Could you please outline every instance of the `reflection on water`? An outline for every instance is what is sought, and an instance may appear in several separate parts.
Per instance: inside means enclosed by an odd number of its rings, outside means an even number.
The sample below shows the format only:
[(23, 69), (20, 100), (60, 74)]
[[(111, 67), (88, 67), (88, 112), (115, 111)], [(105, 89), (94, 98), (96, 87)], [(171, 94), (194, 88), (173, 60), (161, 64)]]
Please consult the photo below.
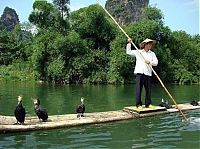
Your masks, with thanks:
[(197, 126), (197, 129), (198, 127), (200, 131), (200, 117), (190, 117), (189, 121), (189, 125), (193, 126)]
[[(151, 148), (170, 149), (176, 148), (185, 149), (189, 148), (196, 149), (200, 148), (200, 110), (193, 110), (195, 111), (184, 112), (189, 119), (189, 123), (185, 123), (179, 113), (175, 113), (167, 115), (163, 115), (152, 117), (136, 119), (111, 123), (92, 125), (86, 125), (78, 127), (65, 128), (61, 129), (39, 131), (22, 133), (4, 134), (0, 134), (0, 148), (19, 148), (30, 149), (34, 148), (63, 149), (112, 149)], [(74, 113), (76, 105), (79, 104), (81, 95), (85, 97), (86, 112), (102, 111), (117, 110), (121, 109), (125, 106), (129, 106), (134, 104), (134, 85), (120, 86), (78, 86), (74, 85), (66, 86), (38, 84), (25, 84), (21, 83), (17, 84), (8, 83), (0, 85), (0, 115), (13, 115), (13, 110), (16, 104), (16, 98), (18, 94), (23, 93), (24, 98), (23, 102), (26, 108), (28, 115), (35, 115), (34, 112), (31, 97), (40, 97), (43, 107), (47, 108), (50, 114), (59, 114)], [(199, 92), (199, 86), (170, 86), (169, 89), (174, 96), (178, 103), (185, 102), (189, 102), (192, 98), (197, 99)], [(152, 95), (154, 104), (158, 104), (162, 98), (168, 98), (164, 91), (161, 90), (160, 86), (154, 86)]]
[(189, 119), (189, 122), (181, 129), (184, 131), (191, 131), (189, 132), (196, 131), (200, 131), (200, 116), (196, 117), (198, 116), (194, 117), (190, 117)]

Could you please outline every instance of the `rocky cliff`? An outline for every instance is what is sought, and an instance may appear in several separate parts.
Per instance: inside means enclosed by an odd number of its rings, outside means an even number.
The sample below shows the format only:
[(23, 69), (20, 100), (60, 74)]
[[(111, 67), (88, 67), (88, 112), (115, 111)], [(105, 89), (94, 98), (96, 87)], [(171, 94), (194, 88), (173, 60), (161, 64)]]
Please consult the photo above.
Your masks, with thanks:
[(144, 7), (148, 6), (149, 2), (149, 0), (107, 0), (105, 7), (116, 20), (120, 25), (122, 25), (129, 24), (133, 22), (138, 21), (140, 20), (142, 16), (142, 12), (144, 8)]
[(0, 24), (1, 28), (6, 28), (7, 31), (9, 31), (13, 30), (18, 23), (19, 23), (19, 19), (17, 14), (15, 10), (11, 8), (7, 7), (4, 9), (3, 15), (2, 13), (0, 20)]

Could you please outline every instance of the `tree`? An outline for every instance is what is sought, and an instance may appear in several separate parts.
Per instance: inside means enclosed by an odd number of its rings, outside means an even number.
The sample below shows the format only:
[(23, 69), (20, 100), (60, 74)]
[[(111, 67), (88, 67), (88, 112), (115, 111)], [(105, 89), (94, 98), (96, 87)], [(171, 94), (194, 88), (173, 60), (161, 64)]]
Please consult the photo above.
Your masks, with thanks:
[(196, 36), (192, 37), (192, 44), (194, 52), (189, 53), (194, 55), (190, 57), (189, 60), (190, 64), (194, 64), (195, 65), (190, 65), (190, 69), (193, 70), (193, 75), (195, 76), (193, 76), (196, 83), (200, 84), (200, 56), (199, 58), (200, 52), (200, 35), (194, 35)]
[(16, 26), (16, 29), (12, 32), (7, 32), (6, 30), (0, 31), (0, 42), (1, 40), (0, 45), (0, 64), (3, 65), (7, 65), (11, 64), (13, 60), (17, 58), (19, 56), (19, 52), (22, 47), (21, 46), (21, 41), (20, 43), (18, 36), (19, 38), (19, 29), (18, 27), (20, 26)]
[(115, 28), (109, 21), (105, 15), (105, 13), (99, 5), (90, 5), (89, 7), (80, 9), (79, 10), (72, 13), (71, 15), (72, 29), (73, 29), (80, 34), (81, 38), (86, 39), (87, 39), (88, 43), (92, 49), (110, 50), (109, 49), (110, 45), (109, 45), (111, 41), (115, 38), (115, 34), (116, 34)]
[(149, 6), (145, 7), (145, 8), (143, 12), (143, 19), (153, 20), (154, 21), (161, 25), (163, 24), (162, 18), (163, 20), (164, 18), (164, 17), (160, 9), (157, 8), (152, 6)]
[(61, 17), (63, 21), (64, 20), (64, 16), (68, 17), (69, 15), (69, 9), (68, 5), (70, 4), (70, 0), (53, 0), (53, 4), (57, 7), (55, 8), (58, 8), (61, 13)]
[(67, 18), (65, 19), (62, 18), (60, 13), (58, 9), (55, 8), (52, 4), (45, 1), (35, 1), (33, 5), (33, 10), (31, 14), (29, 16), (29, 21), (35, 25), (36, 25), (38, 29), (46, 29), (51, 30), (58, 31), (64, 35), (66, 34), (69, 28), (69, 23)]
[(33, 10), (29, 16), (29, 21), (35, 25), (40, 28), (49, 29), (47, 28), (52, 28), (54, 27), (55, 15), (54, 17), (55, 11), (55, 10), (52, 4), (45, 1), (35, 1), (33, 4)]
[(172, 66), (174, 70), (174, 80), (176, 83), (177, 81), (179, 85), (183, 85), (183, 84), (188, 82), (191, 81), (192, 83), (191, 77), (192, 79), (192, 74), (188, 69), (188, 64), (183, 60), (174, 60), (173, 66)]
[[(174, 69), (174, 74), (175, 78), (173, 79), (179, 82), (179, 84), (190, 83), (188, 82), (193, 83), (191, 82), (198, 83), (199, 81), (199, 70), (200, 66), (199, 64), (200, 60), (199, 55), (200, 54), (198, 36), (195, 36), (198, 38), (192, 37), (185, 32), (183, 31), (174, 31), (171, 38), (171, 43), (169, 46), (171, 50), (172, 56), (172, 65)], [(182, 71), (175, 71), (181, 69), (182, 67)], [(182, 74), (179, 73), (182, 72)]]
[(66, 37), (61, 40), (57, 46), (62, 55), (65, 62), (65, 76), (64, 81), (68, 83), (79, 83), (83, 82), (83, 80), (89, 76), (92, 70), (92, 66), (94, 63), (94, 61), (89, 50), (87, 46), (86, 40), (80, 38), (80, 36), (77, 32), (73, 31), (71, 31)]
[(51, 81), (52, 79), (53, 81), (54, 82), (61, 82), (62, 79), (63, 81), (64, 76), (64, 72), (63, 74), (64, 69), (64, 65), (65, 63), (61, 55), (56, 58), (53, 58), (51, 62), (49, 64), (47, 68), (48, 79)]
[(42, 30), (42, 31), (36, 35), (32, 45), (29, 47), (31, 48), (30, 50), (32, 51), (31, 60), (34, 66), (34, 68), (38, 73), (38, 74), (37, 78), (43, 80), (48, 80), (48, 71), (47, 71), (49, 63), (55, 58), (59, 57), (60, 54), (56, 46), (55, 45), (55, 41), (58, 39), (63, 38), (61, 37), (63, 36), (58, 33), (51, 31), (53, 32), (46, 32), (46, 30)]
[(57, 22), (60, 22), (56, 24), (58, 25), (58, 30), (60, 27), (60, 32), (64, 35), (65, 35), (70, 27), (69, 20), (68, 22), (69, 14), (69, 10), (70, 10), (68, 6), (70, 4), (70, 0), (53, 0), (53, 3), (55, 7), (59, 10), (60, 14), (57, 15)]

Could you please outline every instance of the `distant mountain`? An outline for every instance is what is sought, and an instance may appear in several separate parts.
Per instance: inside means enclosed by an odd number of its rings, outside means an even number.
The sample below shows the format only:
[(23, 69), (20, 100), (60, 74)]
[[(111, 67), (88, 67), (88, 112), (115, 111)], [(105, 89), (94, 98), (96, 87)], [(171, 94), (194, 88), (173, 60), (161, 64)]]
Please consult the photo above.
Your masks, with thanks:
[(11, 8), (7, 7), (4, 9), (4, 11), (2, 15), (1, 14), (0, 23), (0, 29), (4, 28), (2, 29), (6, 28), (7, 31), (12, 31), (15, 27), (18, 23), (19, 25), (19, 19), (17, 14), (15, 10)]
[(116, 20), (120, 25), (130, 24), (130, 23), (141, 20), (142, 16), (142, 12), (145, 7), (148, 6), (149, 2), (149, 0), (107, 0), (106, 4), (105, 5), (106, 8), (110, 13)]

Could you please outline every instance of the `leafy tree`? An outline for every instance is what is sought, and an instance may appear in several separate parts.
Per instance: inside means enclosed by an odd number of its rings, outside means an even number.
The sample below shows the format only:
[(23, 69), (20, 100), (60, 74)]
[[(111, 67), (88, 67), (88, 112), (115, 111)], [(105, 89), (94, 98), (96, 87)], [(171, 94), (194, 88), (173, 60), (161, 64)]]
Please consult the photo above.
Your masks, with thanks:
[(33, 10), (29, 17), (29, 21), (34, 24), (40, 28), (44, 28), (46, 29), (50, 27), (53, 27), (53, 23), (55, 19), (55, 18), (52, 13), (53, 11), (54, 13), (54, 8), (52, 4), (45, 1), (35, 1), (33, 4)]
[(70, 0), (53, 0), (53, 4), (58, 8), (61, 13), (61, 17), (63, 21), (64, 20), (64, 16), (68, 17), (69, 15), (69, 9), (68, 5), (70, 4)]
[(175, 82), (179, 82), (177, 83), (181, 85), (188, 81), (193, 81), (191, 80), (192, 76), (192, 74), (189, 70), (188, 72), (188, 64), (185, 62), (181, 60), (174, 60), (173, 66), (174, 72), (174, 78)]
[(18, 39), (18, 35), (17, 31), (15, 34), (15, 31), (11, 32), (8, 32), (5, 30), (1, 31), (0, 32), (0, 42), (1, 40), (0, 45), (0, 64), (3, 65), (7, 65), (11, 64), (14, 59), (16, 59), (19, 53), (19, 51), (21, 47), (21, 45)]
[(160, 9), (157, 8), (152, 6), (149, 6), (145, 7), (145, 8), (143, 12), (143, 19), (153, 20), (154, 21), (161, 25), (163, 24), (163, 21), (164, 17)]
[(90, 5), (89, 7), (80, 9), (79, 10), (72, 13), (71, 15), (72, 29), (73, 29), (80, 34), (81, 38), (86, 39), (87, 39), (88, 43), (92, 49), (102, 49), (109, 50), (109, 46), (110, 42), (114, 39), (116, 32), (112, 25), (109, 21), (105, 15), (105, 13), (99, 5)]
[(64, 60), (63, 60), (61, 55), (56, 58), (53, 58), (51, 62), (49, 64), (47, 68), (47, 72), (48, 76), (49, 79), (55, 81), (53, 82), (57, 82), (63, 80), (64, 76), (63, 74), (64, 66)]
[(109, 68), (108, 77), (108, 82), (113, 84), (114, 83), (125, 83), (125, 82), (129, 83), (133, 81), (134, 64), (135, 60), (132, 58), (126, 55), (126, 50), (125, 52), (126, 44), (126, 37), (125, 39), (123, 35), (119, 36), (112, 42), (111, 47), (112, 50), (110, 54)]
[(70, 1), (68, 0), (53, 0), (53, 3), (58, 10), (59, 10), (60, 14), (57, 14), (56, 22), (57, 27), (62, 34), (65, 35), (68, 31), (68, 30), (70, 27), (69, 20), (68, 22), (69, 14), (69, 10), (70, 10), (68, 6), (70, 3)]
[(192, 50), (194, 51), (189, 53), (192, 54), (190, 58), (189, 59), (189, 63), (191, 64), (190, 66), (190, 70), (193, 70), (193, 79), (196, 81), (193, 81), (199, 84), (200, 84), (200, 56), (199, 58), (200, 52), (200, 35), (197, 35), (193, 37), (192, 40)]
[[(16, 25), (12, 33), (5, 30), (0, 30), (0, 66), (0, 75), (7, 78), (22, 80), (33, 79), (40, 79), (44, 81), (50, 81), (62, 83), (134, 83), (134, 67), (135, 59), (125, 53), (127, 39), (117, 28), (113, 22), (99, 5), (92, 5), (72, 12), (69, 19), (68, 0), (54, 0), (54, 5), (45, 1), (35, 1), (33, 5), (33, 11), (28, 18), (32, 24), (26, 24)], [(163, 25), (163, 16), (160, 10), (151, 6), (144, 9), (144, 19), (138, 22), (129, 25), (123, 26), (124, 30), (129, 34), (136, 46), (146, 38), (156, 39), (157, 43), (153, 50), (158, 57), (159, 63), (155, 70), (163, 81), (176, 82), (180, 84), (189, 83), (200, 83), (199, 77), (200, 75), (200, 35), (192, 36), (183, 31), (172, 32), (168, 27)], [(32, 35), (31, 33), (33, 26), (37, 28), (37, 32)], [(158, 81), (154, 75), (153, 81)]]
[[(47, 80), (57, 82), (63, 82), (67, 83), (78, 80), (79, 81), (78, 77), (84, 74), (84, 69), (80, 74), (80, 66), (82, 65), (75, 65), (78, 64), (85, 63), (85, 65), (83, 69), (88, 68), (87, 63), (87, 61), (83, 60), (83, 56), (86, 54), (87, 50), (86, 45), (84, 40), (80, 39), (79, 35), (75, 32), (73, 31), (68, 34), (70, 35), (64, 36), (60, 33), (54, 32), (45, 32), (45, 30), (36, 35), (37, 39), (33, 41), (32, 49), (33, 53), (31, 57), (32, 62), (34, 65), (35, 70), (39, 73), (37, 77), (42, 80)], [(75, 62), (79, 59), (80, 62)]]
[[(174, 71), (174, 73), (173, 73), (175, 77), (174, 80), (176, 80), (180, 83), (178, 84), (182, 84), (190, 82), (194, 82), (198, 83), (199, 71), (199, 60), (200, 62), (199, 53), (200, 55), (198, 40), (195, 41), (192, 37), (185, 32), (183, 31), (175, 31), (177, 32), (173, 32), (170, 46), (172, 55), (173, 62), (172, 65), (174, 68), (174, 70), (179, 70), (181, 71)], [(179, 69), (182, 69), (182, 72), (181, 70)]]
[(73, 31), (71, 31), (60, 43), (58, 47), (58, 48), (61, 52), (64, 58), (65, 62), (65, 82), (72, 83), (72, 82), (75, 83), (79, 82), (79, 83), (83, 82), (83, 79), (88, 77), (92, 68), (92, 66), (94, 62), (93, 58), (91, 56), (89, 49), (88, 49), (86, 41), (80, 38), (80, 36), (77, 32)]
[(63, 17), (60, 13), (58, 9), (53, 6), (54, 5), (45, 1), (35, 1), (33, 5), (33, 10), (31, 14), (29, 16), (29, 21), (35, 25), (39, 28), (42, 29), (46, 29), (51, 30), (58, 31), (64, 35), (66, 34), (69, 28), (69, 25), (68, 18), (61, 18)]
[(38, 34), (33, 42), (32, 46), (32, 53), (31, 60), (34, 65), (35, 70), (38, 72), (38, 78), (42, 80), (47, 80), (48, 73), (47, 70), (49, 63), (54, 57), (58, 57), (59, 56), (59, 52), (57, 48), (54, 44), (54, 40), (61, 37), (62, 36), (58, 33), (54, 32), (46, 32), (44, 31), (46, 30), (42, 31)]

